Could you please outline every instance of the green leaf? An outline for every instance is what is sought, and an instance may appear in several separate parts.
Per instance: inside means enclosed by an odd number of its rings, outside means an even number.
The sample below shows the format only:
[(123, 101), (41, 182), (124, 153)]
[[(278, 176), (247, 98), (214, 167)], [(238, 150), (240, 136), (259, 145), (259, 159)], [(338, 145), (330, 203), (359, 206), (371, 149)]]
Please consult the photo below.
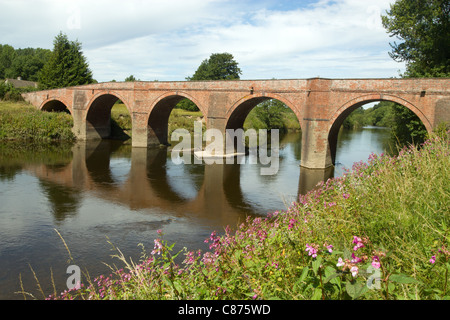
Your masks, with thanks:
[(318, 270), (322, 262), (322, 258), (319, 256), (314, 260), (313, 259), (312, 265), (313, 271), (317, 276)]
[(312, 295), (311, 300), (320, 300), (322, 297), (322, 289), (318, 288), (315, 288), (315, 290), (313, 296)]
[(328, 267), (325, 268), (325, 273), (326, 279), (325, 277), (324, 283), (326, 283), (334, 279), (340, 275), (338, 274), (334, 268), (328, 266)]
[(300, 282), (303, 282), (306, 278), (308, 274), (309, 270), (309, 267), (305, 267), (305, 269), (304, 267), (301, 275), (299, 279)]
[(403, 274), (394, 274), (389, 277), (389, 279), (390, 281), (403, 284), (409, 284), (413, 283), (416, 284), (420, 284), (421, 282), (413, 278)]
[(367, 292), (368, 290), (367, 286), (364, 284), (354, 281), (353, 282), (347, 281), (346, 284), (346, 290), (350, 297), (352, 297), (352, 299), (356, 299)]

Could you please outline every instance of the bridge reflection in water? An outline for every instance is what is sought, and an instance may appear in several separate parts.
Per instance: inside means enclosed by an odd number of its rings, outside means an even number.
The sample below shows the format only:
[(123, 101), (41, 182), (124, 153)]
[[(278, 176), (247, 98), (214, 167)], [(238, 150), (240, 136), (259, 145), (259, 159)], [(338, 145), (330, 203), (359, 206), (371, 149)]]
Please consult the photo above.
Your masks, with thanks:
[[(254, 164), (189, 164), (175, 165), (171, 160), (168, 148), (153, 149), (135, 148), (108, 140), (93, 142), (79, 142), (72, 149), (73, 159), (68, 163), (59, 166), (40, 164), (27, 165), (27, 170), (39, 179), (53, 208), (53, 213), (57, 221), (63, 221), (65, 217), (74, 215), (84, 195), (94, 196), (108, 202), (127, 207), (131, 210), (159, 209), (162, 213), (167, 212), (178, 217), (186, 217), (210, 221), (213, 226), (222, 227), (227, 225), (234, 226), (248, 215), (254, 216), (267, 214), (271, 210), (284, 210), (283, 202), (296, 200), (299, 194), (304, 194), (313, 188), (317, 183), (333, 176), (333, 169), (320, 170), (297, 167), (296, 178), (291, 171), (280, 179), (295, 179), (299, 182), (296, 194), (283, 195), (281, 191), (271, 189), (262, 179), (275, 179), (269, 176), (256, 178), (244, 173)], [(249, 199), (245, 186), (263, 183), (258, 190), (265, 190), (266, 194), (253, 195), (261, 198), (259, 205)], [(264, 207), (264, 199), (271, 196), (279, 200), (278, 205), (273, 202)], [(283, 158), (280, 158), (280, 174), (283, 175)], [(255, 174), (260, 171), (255, 168)]]

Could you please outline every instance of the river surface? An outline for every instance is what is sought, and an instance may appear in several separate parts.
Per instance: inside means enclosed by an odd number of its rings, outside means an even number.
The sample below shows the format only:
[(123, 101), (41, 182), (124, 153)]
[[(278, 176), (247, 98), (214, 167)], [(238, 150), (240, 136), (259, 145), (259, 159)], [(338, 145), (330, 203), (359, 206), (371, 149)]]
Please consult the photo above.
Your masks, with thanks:
[[(175, 251), (185, 247), (189, 249), (207, 249), (204, 240), (214, 231), (221, 233), (227, 225), (234, 227), (248, 216), (264, 216), (268, 213), (284, 209), (294, 200), (314, 187), (319, 181), (340, 175), (355, 162), (366, 161), (372, 152), (379, 154), (388, 150), (389, 130), (371, 127), (356, 131), (341, 131), (339, 135), (335, 168), (330, 170), (308, 170), (300, 167), (301, 133), (290, 133), (280, 138), (279, 171), (274, 175), (260, 175), (261, 164), (205, 164), (174, 164), (167, 149), (132, 148), (129, 144), (106, 140), (94, 143), (78, 143), (74, 146), (58, 145), (26, 145), (17, 142), (0, 144), (0, 299), (22, 299), (20, 281), (26, 291), (41, 299), (53, 292), (52, 277), (58, 294), (66, 289), (67, 267), (73, 264), (88, 272), (92, 279), (101, 274), (109, 274), (110, 270), (105, 264), (121, 266), (120, 261), (110, 256), (116, 253), (113, 245), (137, 263), (142, 252), (142, 244), (148, 254), (153, 248), (153, 240), (158, 237), (157, 230), (162, 229), (168, 243), (176, 243)], [(45, 294), (39, 292), (33, 271)], [(64, 239), (73, 259), (69, 262), (69, 254), (60, 236)]]

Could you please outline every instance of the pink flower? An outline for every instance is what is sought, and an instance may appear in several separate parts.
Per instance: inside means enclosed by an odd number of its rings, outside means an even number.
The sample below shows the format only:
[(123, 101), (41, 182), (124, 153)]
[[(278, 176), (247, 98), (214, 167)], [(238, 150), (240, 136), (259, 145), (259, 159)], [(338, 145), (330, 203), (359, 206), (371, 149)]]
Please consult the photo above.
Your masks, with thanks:
[(313, 257), (314, 258), (318, 257), (317, 256), (317, 249), (312, 246), (308, 244), (306, 244), (306, 251), (309, 252), (308, 255)]
[(163, 247), (163, 246), (160, 239), (155, 239), (154, 242), (155, 243), (154, 248), (151, 253), (152, 255), (157, 254), (159, 255)]
[(329, 245), (326, 247), (329, 253), (332, 253), (334, 251), (332, 250), (333, 246), (331, 245)]
[(432, 265), (433, 264), (436, 262), (436, 257), (434, 254), (429, 261)]
[(343, 196), (344, 199), (348, 199), (350, 196), (350, 194), (346, 193), (344, 193)]
[(373, 256), (372, 260), (372, 264), (371, 262), (372, 265), (375, 269), (379, 269), (381, 266), (381, 262), (380, 264), (379, 257), (377, 256)]
[(354, 263), (358, 263), (362, 261), (362, 259), (354, 255), (356, 254), (352, 253), (352, 258), (351, 262)]
[(338, 259), (338, 263), (335, 265), (338, 267), (344, 266), (345, 264), (342, 258), (341, 257)]
[(358, 244), (356, 243), (362, 242), (361, 238), (360, 238), (356, 236), (354, 236), (353, 243)]
[(353, 266), (350, 270), (350, 273), (351, 271), (353, 277), (356, 277), (358, 274), (359, 270), (357, 266)]

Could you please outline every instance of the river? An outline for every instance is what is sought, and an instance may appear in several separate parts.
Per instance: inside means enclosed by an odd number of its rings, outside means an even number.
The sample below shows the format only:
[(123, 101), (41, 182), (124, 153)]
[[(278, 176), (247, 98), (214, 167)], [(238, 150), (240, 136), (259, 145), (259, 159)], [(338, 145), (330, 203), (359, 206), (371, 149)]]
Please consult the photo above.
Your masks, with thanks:
[[(341, 175), (357, 161), (366, 161), (372, 151), (379, 154), (388, 150), (389, 130), (370, 127), (356, 131), (341, 131), (339, 135), (335, 168), (330, 170), (308, 170), (300, 167), (301, 133), (289, 133), (280, 138), (279, 171), (274, 175), (260, 175), (260, 164), (212, 164), (174, 164), (167, 149), (132, 148), (129, 144), (106, 140), (94, 143), (78, 143), (74, 146), (56, 145), (47, 146), (8, 142), (0, 144), (0, 299), (24, 299), (20, 292), (20, 280), (25, 290), (40, 300), (53, 292), (52, 277), (58, 293), (66, 289), (67, 267), (74, 264), (93, 278), (101, 274), (109, 274), (110, 270), (105, 264), (120, 265), (120, 261), (110, 256), (116, 253), (113, 245), (137, 263), (142, 252), (142, 244), (148, 254), (153, 248), (153, 240), (158, 237), (157, 230), (162, 229), (168, 243), (176, 243), (175, 251), (185, 247), (189, 249), (208, 249), (203, 241), (215, 230), (220, 234), (227, 225), (234, 227), (248, 216), (264, 216), (268, 213), (283, 209), (322, 180)], [(34, 272), (44, 292), (44, 296), (38, 291)], [(60, 236), (65, 240), (73, 260), (68, 262), (69, 254)]]

